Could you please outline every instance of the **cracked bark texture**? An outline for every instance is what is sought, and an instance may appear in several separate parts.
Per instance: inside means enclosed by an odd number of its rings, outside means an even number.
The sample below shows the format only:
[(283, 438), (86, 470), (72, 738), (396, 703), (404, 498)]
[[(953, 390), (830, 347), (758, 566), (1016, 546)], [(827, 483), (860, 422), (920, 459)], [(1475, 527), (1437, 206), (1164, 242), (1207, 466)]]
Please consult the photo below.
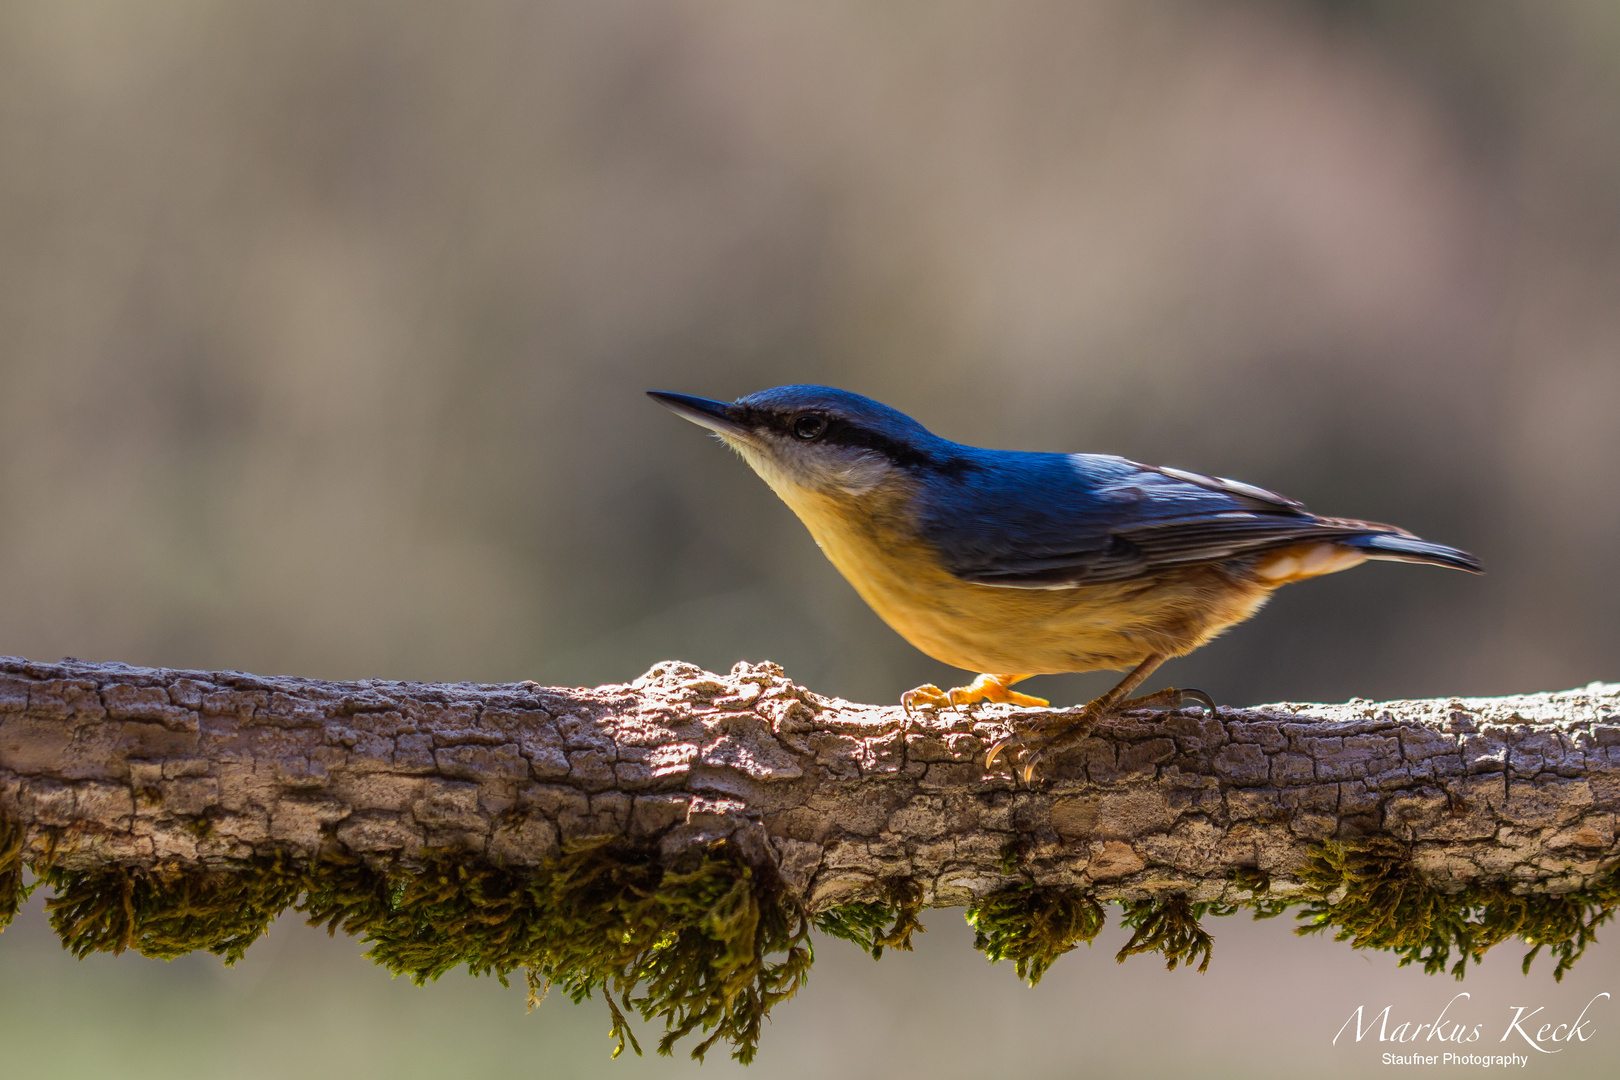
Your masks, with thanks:
[(336, 681), (0, 659), (0, 815), (24, 826), (27, 856), (76, 870), (116, 864), (197, 869), (279, 851), (301, 860), (335, 848), (380, 861), (411, 861), (429, 850), (457, 849), (510, 866), (537, 866), (572, 840), (614, 834), (674, 856), (690, 845), (730, 836), (751, 858), (775, 864), (791, 893), (812, 908), (882, 896), (890, 879), (916, 880), (929, 906), (958, 905), (1017, 881), (1086, 887), (1100, 898), (1140, 898), (1183, 891), (1195, 899), (1238, 898), (1228, 874), (1245, 866), (1270, 873), (1277, 896), (1299, 891), (1291, 876), (1316, 841), (1385, 832), (1411, 844), (1417, 866), (1440, 885), (1506, 880), (1529, 892), (1581, 888), (1616, 862), (1615, 815), (1620, 808), (1620, 684), (1506, 698), (1270, 705), (1219, 713), (1134, 714), (1104, 725), (1031, 788), (982, 769), (984, 749), (1026, 711), (1000, 706), (924, 715), (822, 697), (793, 684), (775, 664), (739, 664), (725, 677), (679, 662), (663, 662), (632, 683), (592, 688)]

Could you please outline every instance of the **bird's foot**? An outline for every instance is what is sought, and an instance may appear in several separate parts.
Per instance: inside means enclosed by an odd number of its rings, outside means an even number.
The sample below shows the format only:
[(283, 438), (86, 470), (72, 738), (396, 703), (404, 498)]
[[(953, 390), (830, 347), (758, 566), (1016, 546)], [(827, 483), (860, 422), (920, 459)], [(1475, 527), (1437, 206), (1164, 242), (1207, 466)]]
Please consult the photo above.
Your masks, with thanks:
[(1055, 716), (997, 741), (987, 751), (985, 765), (987, 771), (993, 769), (997, 759), (1005, 755), (1010, 767), (1026, 784), (1031, 783), (1042, 764), (1084, 740), (1101, 720), (1125, 712), (1150, 709), (1175, 710), (1190, 701), (1203, 705), (1213, 716), (1218, 710), (1211, 696), (1202, 690), (1169, 688), (1151, 694), (1122, 701), (1108, 701), (1106, 695), (1090, 703), (1076, 713)]
[(1119, 702), (1112, 711), (1118, 713), (1142, 710), (1176, 710), (1191, 702), (1200, 703), (1212, 716), (1217, 713), (1218, 707), (1211, 696), (1203, 690), (1194, 688), (1167, 688), (1156, 692)]
[(1045, 707), (1050, 704), (1048, 700), (1010, 690), (1008, 685), (1022, 676), (1008, 676), (981, 674), (968, 686), (944, 690), (932, 684), (925, 684), (901, 695), (901, 704), (908, 714), (915, 708), (941, 709), (985, 701), (1031, 707)]

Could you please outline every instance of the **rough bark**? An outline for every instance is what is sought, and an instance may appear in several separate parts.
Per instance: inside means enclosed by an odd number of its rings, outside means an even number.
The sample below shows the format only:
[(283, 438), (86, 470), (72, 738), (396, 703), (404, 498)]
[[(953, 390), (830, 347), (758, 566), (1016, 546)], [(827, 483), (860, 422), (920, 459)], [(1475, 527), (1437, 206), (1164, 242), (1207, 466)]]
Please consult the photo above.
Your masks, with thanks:
[(1508, 698), (1272, 705), (1206, 714), (1132, 715), (1105, 725), (1031, 787), (982, 769), (985, 746), (1026, 711), (1002, 707), (921, 716), (819, 696), (791, 683), (775, 664), (739, 665), (726, 677), (668, 661), (631, 683), (580, 690), (542, 686), (349, 682), (7, 659), (0, 662), (0, 816), (23, 826), (26, 856), (69, 868), (223, 865), (276, 851), (301, 860), (337, 848), (379, 860), (411, 861), (431, 851), (462, 850), (510, 866), (539, 865), (571, 839), (615, 834), (670, 854), (727, 835), (753, 858), (773, 862), (792, 895), (813, 908), (882, 896), (886, 881), (915, 880), (927, 905), (960, 905), (1013, 882), (1084, 886), (1100, 898), (1142, 898), (1182, 891), (1195, 900), (1231, 897), (1233, 870), (1262, 869), (1283, 897), (1314, 842), (1385, 833), (1410, 844), (1416, 865), (1438, 884), (1505, 882), (1535, 893), (1580, 889), (1613, 864), (1620, 795), (1620, 684)]

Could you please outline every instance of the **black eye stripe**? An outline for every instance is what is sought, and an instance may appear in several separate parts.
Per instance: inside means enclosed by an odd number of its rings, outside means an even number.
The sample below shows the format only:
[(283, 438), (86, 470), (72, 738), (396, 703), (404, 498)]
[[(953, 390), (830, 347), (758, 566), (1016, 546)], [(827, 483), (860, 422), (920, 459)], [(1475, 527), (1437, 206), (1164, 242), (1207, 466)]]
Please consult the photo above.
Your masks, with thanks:
[(834, 419), (823, 437), (824, 442), (872, 451), (882, 455), (896, 465), (903, 468), (919, 470), (932, 468), (935, 464), (931, 457), (915, 447), (841, 419)]
[(967, 459), (953, 456), (941, 458), (932, 455), (907, 441), (896, 439), (839, 416), (828, 416), (823, 413), (794, 412), (788, 413), (745, 406), (746, 411), (738, 418), (748, 425), (802, 441), (813, 441), (797, 434), (795, 428), (798, 421), (812, 415), (824, 422), (824, 428), (812, 439), (818, 443), (856, 448), (881, 454), (895, 465), (916, 472), (927, 471), (955, 477), (974, 471), (978, 468)]
[(813, 440), (825, 433), (828, 427), (828, 423), (825, 417), (812, 413), (806, 413), (794, 418), (791, 424), (791, 430), (795, 437), (804, 440)]

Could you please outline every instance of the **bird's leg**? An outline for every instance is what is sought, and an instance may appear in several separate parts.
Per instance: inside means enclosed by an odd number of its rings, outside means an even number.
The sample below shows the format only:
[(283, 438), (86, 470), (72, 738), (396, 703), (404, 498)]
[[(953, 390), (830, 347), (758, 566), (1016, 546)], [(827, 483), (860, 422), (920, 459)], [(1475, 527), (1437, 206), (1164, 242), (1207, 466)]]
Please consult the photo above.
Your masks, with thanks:
[(1036, 768), (1046, 758), (1076, 744), (1085, 738), (1098, 722), (1116, 710), (1120, 702), (1166, 660), (1165, 654), (1152, 654), (1133, 669), (1114, 687), (1088, 704), (1077, 714), (1057, 720), (1055, 724), (1014, 733), (991, 746), (986, 756), (986, 770), (993, 768), (996, 759), (1004, 752), (1008, 752), (1009, 760), (1027, 784), (1031, 782)]
[(969, 686), (953, 688), (947, 691), (931, 684), (918, 687), (902, 695), (901, 702), (908, 714), (915, 707), (937, 708), (971, 704), (982, 701), (1011, 704), (1028, 707), (1045, 707), (1050, 704), (1047, 700), (1009, 690), (1011, 684), (1029, 676), (1016, 674), (1010, 675), (980, 674)]
[(1199, 690), (1168, 689), (1137, 698), (1126, 698), (1128, 694), (1138, 686), (1168, 657), (1164, 654), (1153, 654), (1144, 660), (1113, 688), (1088, 704), (1075, 715), (1058, 718), (1039, 727), (1017, 732), (995, 743), (987, 752), (986, 769), (992, 768), (997, 758), (1004, 753), (1026, 783), (1031, 782), (1039, 765), (1049, 757), (1073, 746), (1085, 738), (1098, 722), (1118, 712), (1143, 708), (1175, 708), (1188, 699), (1196, 700), (1214, 712), (1216, 707), (1209, 695)]

